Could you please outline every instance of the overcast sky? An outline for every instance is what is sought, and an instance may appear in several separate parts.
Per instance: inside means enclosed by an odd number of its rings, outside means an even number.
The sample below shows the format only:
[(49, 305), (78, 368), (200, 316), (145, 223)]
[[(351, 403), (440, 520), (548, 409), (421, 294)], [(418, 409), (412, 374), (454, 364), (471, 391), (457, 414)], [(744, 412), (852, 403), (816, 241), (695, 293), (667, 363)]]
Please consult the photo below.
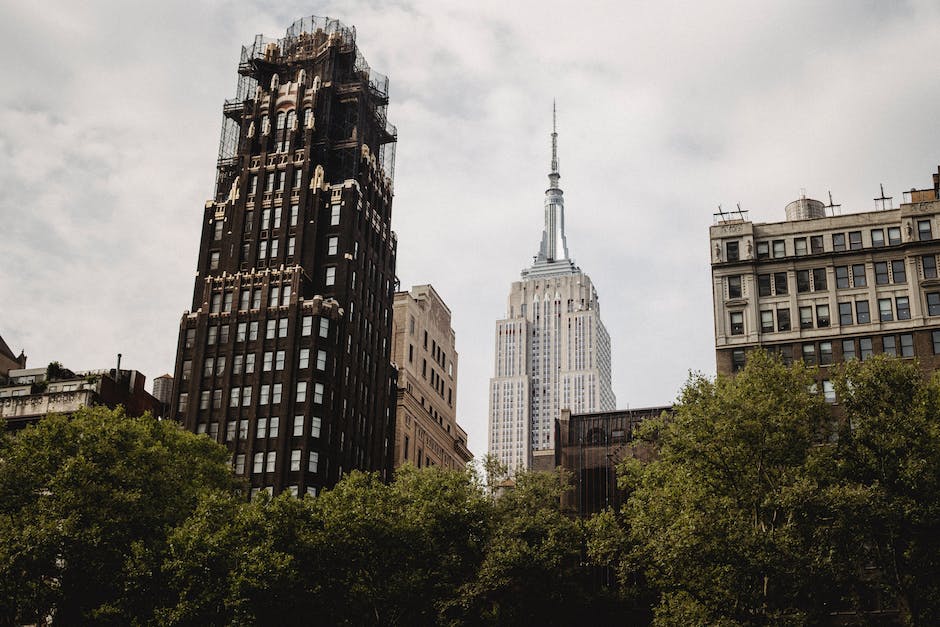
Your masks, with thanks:
[(239, 48), (257, 33), (279, 38), (298, 16), (331, 16), (356, 27), (359, 46), (373, 68), (391, 77), (389, 117), (399, 131), (393, 222), (399, 241), (397, 273), (403, 287), (431, 282), (452, 309), (460, 362), (458, 417), (476, 454), (486, 453), (487, 385), (493, 370), (494, 321), (504, 316), (510, 286), (538, 249), (550, 156), (551, 101), (558, 99), (561, 185), (565, 190), (569, 251), (598, 289), (612, 344), (613, 384), (620, 408), (670, 403), (690, 371), (715, 372), (708, 233), (718, 203), (727, 209), (739, 202), (755, 221), (780, 221), (786, 204), (801, 193), (824, 200), (829, 189), (844, 213), (872, 210), (881, 182), (898, 203), (904, 189), (928, 187), (940, 161), (940, 2), (925, 1), (687, 2), (410, 1), (274, 2), (223, 1), (67, 2), (8, 1), (0, 4), (0, 31), (7, 55), (0, 67), (0, 333), (15, 352), (25, 349), (32, 367), (56, 360), (73, 369), (110, 368), (121, 351), (124, 365), (153, 377), (172, 370), (180, 316), (190, 304), (204, 201), (211, 197), (223, 99), (234, 96)]

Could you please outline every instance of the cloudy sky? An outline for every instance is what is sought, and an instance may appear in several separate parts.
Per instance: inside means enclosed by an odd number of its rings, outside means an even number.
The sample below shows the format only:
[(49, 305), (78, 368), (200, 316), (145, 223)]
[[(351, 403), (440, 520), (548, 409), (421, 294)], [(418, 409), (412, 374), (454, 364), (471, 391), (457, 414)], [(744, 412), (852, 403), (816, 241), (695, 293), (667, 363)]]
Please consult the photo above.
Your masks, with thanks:
[(486, 453), (487, 380), (492, 374), (494, 320), (503, 317), (510, 284), (538, 250), (550, 152), (551, 101), (558, 100), (560, 157), (571, 255), (596, 284), (612, 343), (614, 387), (621, 408), (670, 403), (690, 370), (714, 373), (708, 234), (714, 210), (739, 204), (757, 221), (781, 221), (784, 205), (801, 193), (824, 199), (829, 189), (844, 212), (872, 210), (881, 182), (898, 203), (904, 189), (928, 187), (940, 161), (940, 7), (936, 1), (647, 2), (449, 1), (246, 2), (230, 0), (142, 2), (12, 2), (0, 3), (0, 32), (7, 54), (0, 68), (0, 333), (15, 351), (24, 347), (33, 366), (57, 360), (74, 369), (109, 368), (120, 351), (126, 365), (153, 377), (172, 370), (179, 320), (191, 297), (203, 203), (211, 196), (223, 101), (234, 95), (239, 47), (258, 33), (279, 37), (296, 17), (314, 14), (337, 18), (357, 28), (358, 42), (371, 66), (391, 78), (389, 117), (399, 130), (393, 225), (399, 236), (398, 275), (403, 286), (431, 282), (452, 308), (460, 358), (458, 412), (475, 454)]

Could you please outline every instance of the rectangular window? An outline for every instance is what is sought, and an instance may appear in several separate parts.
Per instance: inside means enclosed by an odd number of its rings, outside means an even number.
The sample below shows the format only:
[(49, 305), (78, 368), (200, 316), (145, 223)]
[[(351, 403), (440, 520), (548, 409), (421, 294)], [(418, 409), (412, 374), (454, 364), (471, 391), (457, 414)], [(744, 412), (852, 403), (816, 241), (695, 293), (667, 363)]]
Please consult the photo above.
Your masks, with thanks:
[(301, 464), (301, 457), (302, 451), (299, 449), (295, 449), (291, 451), (290, 468), (291, 471), (299, 471)]
[(338, 237), (333, 236), (328, 238), (328, 255), (336, 255), (338, 250)]
[(772, 244), (773, 250), (773, 258), (782, 258), (786, 256), (785, 244), (785, 240), (774, 240)]
[(897, 317), (898, 320), (908, 320), (911, 318), (909, 301), (908, 297), (896, 297), (895, 301)]
[(327, 338), (329, 333), (329, 318), (321, 318), (319, 326), (319, 337), (323, 338)]
[(218, 356), (216, 363), (216, 375), (220, 376), (224, 374), (225, 370), (226, 362), (226, 356)]
[(279, 302), (280, 294), (280, 285), (276, 285), (271, 287), (269, 293), (269, 297), (267, 305), (269, 307), (277, 307)]
[(234, 467), (234, 473), (240, 475), (245, 473), (245, 468), (246, 454), (238, 454), (235, 456)]
[(849, 288), (849, 281), (848, 266), (835, 266), (836, 284), (836, 288)]
[(770, 257), (770, 246), (768, 242), (757, 242), (757, 259), (766, 259)]
[(259, 405), (267, 405), (269, 401), (270, 393), (270, 384), (264, 384), (260, 386)]
[(803, 329), (809, 329), (813, 328), (813, 318), (812, 307), (808, 306), (799, 306), (800, 328)]
[(814, 254), (819, 254), (824, 252), (824, 243), (823, 236), (810, 236), (810, 242), (811, 252)]
[(326, 350), (317, 350), (317, 357), (316, 366), (317, 370), (323, 371), (326, 369), (327, 355)]
[(791, 329), (790, 311), (787, 307), (786, 309), (777, 309), (777, 317), (778, 331), (787, 331)]
[(926, 298), (928, 307), (928, 316), (935, 316), (940, 315), (940, 292), (930, 292), (926, 294)]
[(211, 298), (210, 305), (210, 313), (219, 313), (221, 310), (221, 294), (217, 293), (214, 293)]
[(279, 434), (279, 417), (274, 416), (269, 418), (268, 431), (268, 438), (277, 438)]
[(269, 351), (265, 351), (263, 355), (263, 364), (262, 371), (267, 372), (271, 371), (273, 368), (273, 352)]
[(931, 240), (932, 238), (931, 224), (930, 220), (919, 220), (917, 224), (918, 224), (918, 241), (924, 241)]
[(302, 436), (304, 432), (304, 417), (301, 413), (301, 415), (295, 415), (293, 419), (292, 428), (292, 436)]
[(259, 452), (254, 454), (253, 461), (253, 473), (258, 474), (263, 472), (264, 460), (264, 452)]
[(860, 359), (864, 361), (865, 359), (870, 358), (873, 354), (873, 345), (872, 338), (859, 338), (859, 351)]
[(742, 297), (741, 279), (740, 275), (728, 276), (728, 297), (731, 299), (737, 299)]
[(207, 357), (204, 362), (203, 377), (211, 377), (214, 372), (214, 365), (215, 361), (213, 357)]
[(830, 312), (828, 304), (820, 304), (816, 306), (816, 313), (817, 327), (821, 328), (830, 327)]
[(248, 326), (246, 322), (241, 322), (237, 324), (236, 331), (236, 342), (243, 342), (247, 340), (247, 328)]
[(897, 245), (901, 243), (901, 231), (900, 227), (888, 227), (888, 245)]
[(239, 402), (241, 395), (241, 391), (239, 387), (233, 387), (230, 392), (230, 407), (239, 407)]
[(195, 329), (187, 329), (185, 339), (184, 348), (193, 348), (195, 341), (195, 333), (196, 335)]
[(249, 179), (249, 189), (248, 191), (249, 195), (253, 195), (257, 192), (258, 174), (252, 174)]
[(853, 282), (854, 287), (866, 287), (867, 283), (864, 264), (855, 264), (852, 266)]
[(906, 269), (904, 260), (893, 260), (891, 264), (893, 279), (893, 283), (900, 284), (906, 283)]
[(921, 257), (923, 272), (924, 279), (937, 278), (937, 267), (935, 255), (926, 255)]
[(274, 215), (272, 228), (276, 229), (281, 226), (282, 212), (282, 207), (274, 207)]
[(320, 417), (314, 416), (311, 419), (311, 429), (310, 433), (311, 437), (319, 438), (321, 433), (321, 428), (322, 422)]
[(883, 247), (885, 244), (884, 233), (884, 229), (873, 229), (870, 233), (873, 247)]
[(251, 304), (252, 309), (259, 309), (261, 304), (262, 290), (259, 288), (253, 290), (252, 295), (252, 306)]
[(259, 418), (256, 422), (256, 439), (263, 439), (267, 438), (267, 418)]
[(726, 255), (727, 261), (739, 261), (739, 241), (730, 241), (726, 243)]
[(287, 337), (288, 331), (288, 318), (282, 318), (278, 320), (278, 337), (281, 338)]
[(823, 291), (827, 290), (827, 273), (825, 268), (812, 269), (814, 291)]
[(325, 283), (327, 286), (331, 286), (335, 284), (335, 279), (336, 267), (327, 267), (325, 273)]
[(796, 274), (797, 278), (797, 289), (798, 293), (802, 293), (809, 292), (811, 288), (810, 277), (810, 270), (797, 270)]
[(913, 334), (903, 334), (899, 336), (901, 348), (901, 357), (913, 357), (914, 355)]
[(318, 466), (318, 460), (319, 456), (318, 452), (314, 451), (309, 451), (308, 471), (313, 473), (317, 472)]
[(252, 353), (245, 356), (245, 373), (250, 374), (254, 372), (255, 368), (255, 355), (256, 354)]
[(892, 321), (893, 319), (893, 315), (892, 302), (890, 298), (885, 298), (883, 299), (878, 299), (879, 317), (881, 322)]
[[(291, 205), (290, 209), (289, 218), (289, 226), (293, 227), (297, 225), (298, 221), (298, 217), (299, 209), (298, 205)], [(298, 170), (298, 174), (295, 178), (295, 184), (300, 182), (300, 176)]]
[(832, 236), (832, 247), (833, 251), (842, 251), (846, 250), (845, 237), (844, 233), (833, 233)]
[(333, 226), (340, 224), (340, 204), (334, 204), (331, 206), (331, 210), (330, 225)]
[(289, 237), (287, 241), (287, 257), (293, 257), (295, 253), (295, 237)]
[(824, 399), (826, 403), (832, 404), (836, 402), (836, 395), (833, 383), (829, 380), (822, 380), (823, 387)]
[(862, 233), (859, 231), (849, 232), (849, 246), (851, 250), (858, 250), (862, 249)]
[(285, 350), (277, 350), (275, 356), (275, 371), (282, 371), (285, 366)]
[(305, 348), (300, 350), (299, 356), (298, 369), (305, 369), (309, 367), (309, 357), (310, 349)]
[(840, 318), (840, 325), (844, 326), (847, 325), (852, 325), (854, 322), (852, 308), (852, 304), (849, 302), (838, 303)]
[(205, 410), (209, 409), (210, 395), (210, 390), (204, 390), (200, 392), (200, 401), (199, 406), (201, 410)]
[(764, 310), (760, 312), (761, 328), (761, 332), (765, 333), (774, 332), (774, 325), (773, 310)]
[(217, 409), (221, 408), (222, 404), (222, 397), (223, 389), (214, 389), (213, 392), (213, 408)]
[(313, 401), (317, 404), (322, 404), (324, 392), (324, 388), (323, 384), (319, 383), (315, 383), (314, 388), (314, 396)]
[(275, 383), (272, 387), (272, 393), (271, 402), (274, 406), (280, 404), (282, 395), (282, 383)]
[(805, 237), (800, 238), (794, 238), (794, 251), (795, 255), (800, 256), (805, 256), (807, 253), (807, 242)]
[(896, 340), (894, 336), (882, 336), (883, 353), (886, 355), (897, 356)]
[(758, 292), (760, 297), (769, 296), (771, 295), (771, 278), (770, 274), (762, 274), (758, 276)]
[(811, 343), (807, 344), (802, 344), (802, 357), (805, 364), (811, 366), (816, 365), (816, 360), (815, 345)]
[(242, 406), (250, 406), (251, 402), (252, 388), (251, 386), (246, 386), (242, 388)]
[(246, 418), (238, 421), (238, 437), (243, 440), (247, 439), (248, 435), (249, 426), (249, 422)]
[(268, 319), (266, 325), (266, 330), (265, 339), (272, 339), (276, 337), (276, 329), (277, 321), (274, 319)]
[(192, 368), (192, 360), (184, 360), (182, 368), (182, 380), (186, 381), (191, 378)]
[(743, 349), (736, 349), (732, 351), (732, 371), (735, 372), (739, 371), (744, 368), (746, 359), (745, 352)]
[(210, 269), (218, 269), (219, 265), (220, 253), (217, 251), (212, 251), (210, 254)]
[(869, 302), (866, 300), (861, 300), (855, 302), (856, 308), (856, 320), (858, 324), (865, 324), (871, 321), (870, 317)]
[(311, 335), (312, 329), (312, 324), (313, 316), (304, 316), (302, 319), (302, 325), (301, 336), (307, 336)]
[(856, 358), (855, 341), (853, 340), (843, 340), (842, 343), (843, 360), (848, 361)]
[(305, 402), (306, 400), (307, 383), (302, 381), (297, 383), (296, 389), (295, 402), (300, 403)]
[(875, 262), (874, 266), (876, 279), (876, 285), (884, 285), (889, 284), (888, 262)]
[(787, 278), (787, 274), (784, 272), (780, 272), (778, 273), (774, 273), (774, 286), (776, 295), (785, 295), (788, 293)]
[(828, 341), (824, 342), (820, 342), (819, 347), (819, 365), (828, 365), (832, 364), (833, 360), (832, 353), (832, 343)]
[(269, 451), (266, 455), (266, 472), (274, 472), (276, 464), (276, 451)]
[(258, 258), (259, 262), (265, 260), (267, 257), (267, 240), (261, 240), (259, 243), (258, 254)]

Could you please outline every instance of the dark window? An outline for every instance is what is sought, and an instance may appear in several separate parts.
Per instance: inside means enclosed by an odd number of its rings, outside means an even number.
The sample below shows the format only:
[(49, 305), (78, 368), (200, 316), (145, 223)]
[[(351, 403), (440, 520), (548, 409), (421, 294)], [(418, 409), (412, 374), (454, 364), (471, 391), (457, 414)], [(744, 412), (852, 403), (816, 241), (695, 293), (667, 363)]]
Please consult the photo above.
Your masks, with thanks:
[(836, 284), (837, 288), (849, 288), (848, 270), (848, 266), (835, 266)]
[(877, 285), (885, 285), (889, 283), (888, 264), (887, 262), (875, 262), (874, 266)]
[(777, 317), (778, 331), (786, 331), (790, 330), (791, 326), (790, 315), (790, 311), (787, 307), (787, 309), (777, 309)]
[(788, 366), (792, 364), (793, 360), (792, 353), (792, 346), (781, 346), (779, 350), (780, 350), (781, 359), (784, 364)]
[(851, 250), (857, 250), (862, 249), (862, 235), (860, 231), (856, 231), (852, 232), (849, 232), (849, 244)]
[(893, 279), (893, 283), (906, 283), (906, 268), (904, 260), (895, 260), (891, 262)]
[(882, 339), (883, 353), (887, 355), (893, 356), (897, 356), (896, 342), (896, 338), (893, 336), (883, 336)]
[(940, 315), (940, 292), (931, 292), (926, 294), (927, 299), (928, 311), (928, 315), (933, 316)]
[(769, 274), (762, 274), (758, 276), (758, 292), (761, 297), (771, 295), (771, 278)]
[(825, 268), (818, 268), (812, 270), (814, 289), (816, 291), (823, 291), (827, 289), (827, 274)]
[(870, 315), (869, 302), (866, 300), (861, 300), (855, 302), (856, 308), (856, 319), (858, 324), (865, 324), (870, 322)]
[(794, 254), (798, 256), (803, 256), (807, 254), (807, 242), (805, 237), (800, 238), (794, 238)]
[(884, 229), (872, 229), (871, 232), (871, 239), (873, 247), (883, 247), (885, 243), (884, 236)]
[(774, 332), (774, 325), (773, 310), (764, 310), (760, 312), (761, 328), (761, 332), (765, 333)]
[(901, 357), (913, 357), (914, 355), (913, 334), (903, 334), (899, 336), (901, 347)]
[(863, 287), (867, 286), (864, 264), (855, 264), (852, 266), (853, 282), (853, 287)]
[(797, 270), (797, 289), (799, 293), (809, 292), (811, 288), (810, 281), (810, 270)]
[(898, 320), (906, 320), (910, 319), (910, 310), (909, 301), (908, 297), (896, 297), (896, 311)]
[(917, 224), (918, 224), (918, 240), (921, 241), (931, 240), (932, 236), (931, 225), (930, 220), (919, 220)]
[(744, 367), (745, 363), (745, 351), (742, 349), (736, 349), (732, 351), (732, 371), (736, 372), (740, 370)]
[(809, 329), (813, 328), (813, 317), (812, 307), (808, 306), (799, 307), (800, 327), (802, 329)]
[(742, 297), (741, 280), (740, 275), (736, 275), (728, 277), (728, 282), (729, 298), (734, 299)]
[(824, 249), (823, 236), (810, 236), (810, 242), (811, 252), (814, 254), (823, 253)]
[(840, 325), (853, 325), (853, 319), (852, 304), (848, 302), (839, 303)]
[(855, 341), (853, 340), (843, 340), (842, 343), (843, 360), (846, 361), (856, 358)]
[(888, 245), (897, 245), (901, 243), (901, 231), (900, 227), (888, 227)]
[(819, 347), (819, 365), (828, 365), (832, 363), (832, 343), (827, 341), (828, 342), (820, 342)]
[(726, 253), (727, 261), (739, 261), (739, 242), (737, 241), (726, 242)]
[(195, 341), (196, 329), (187, 329), (186, 333), (185, 340), (184, 348), (193, 348)]
[(873, 345), (872, 338), (859, 338), (859, 349), (860, 359), (864, 361), (866, 359), (873, 355)]
[(890, 298), (886, 298), (882, 299), (878, 299), (879, 315), (880, 321), (884, 322), (893, 320), (892, 302)]
[(773, 258), (781, 258), (786, 256), (785, 245), (785, 240), (773, 240)]
[(769, 248), (769, 242), (757, 242), (757, 259), (765, 259), (770, 257)]
[(922, 257), (923, 275), (925, 279), (933, 278), (937, 278), (937, 268), (935, 255), (926, 255)]
[(846, 249), (845, 238), (845, 233), (833, 233), (832, 236), (833, 251), (843, 251)]
[(816, 365), (815, 345), (810, 343), (811, 344), (802, 344), (802, 354), (804, 363), (808, 365)]
[(816, 313), (817, 327), (823, 328), (830, 326), (830, 313), (828, 304), (821, 304), (816, 306)]
[(784, 272), (780, 272), (778, 273), (774, 273), (774, 287), (776, 295), (785, 295), (788, 293), (787, 284), (787, 274)]
[(730, 312), (731, 335), (741, 335), (744, 333), (743, 312)]

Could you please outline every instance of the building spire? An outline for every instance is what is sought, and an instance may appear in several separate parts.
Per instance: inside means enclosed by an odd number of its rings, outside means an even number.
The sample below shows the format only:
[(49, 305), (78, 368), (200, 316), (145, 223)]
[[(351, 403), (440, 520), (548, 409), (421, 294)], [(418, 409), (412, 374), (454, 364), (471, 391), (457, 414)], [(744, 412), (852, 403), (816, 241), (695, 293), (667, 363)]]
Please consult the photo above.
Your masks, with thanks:
[[(554, 174), (558, 174), (559, 168), (557, 154), (557, 125), (556, 104), (553, 98), (553, 128), (551, 138), (552, 136), (552, 150), (551, 173)], [(557, 180), (554, 181), (557, 187)]]
[(563, 192), (559, 186), (560, 173), (558, 164), (557, 143), (557, 107), (553, 99), (553, 120), (551, 137), (552, 143), (552, 151), (551, 170), (548, 176), (550, 185), (545, 193), (544, 210), (544, 226), (542, 240), (539, 252), (536, 258), (536, 265), (561, 261), (567, 261), (570, 266), (564, 224), (564, 205)]

